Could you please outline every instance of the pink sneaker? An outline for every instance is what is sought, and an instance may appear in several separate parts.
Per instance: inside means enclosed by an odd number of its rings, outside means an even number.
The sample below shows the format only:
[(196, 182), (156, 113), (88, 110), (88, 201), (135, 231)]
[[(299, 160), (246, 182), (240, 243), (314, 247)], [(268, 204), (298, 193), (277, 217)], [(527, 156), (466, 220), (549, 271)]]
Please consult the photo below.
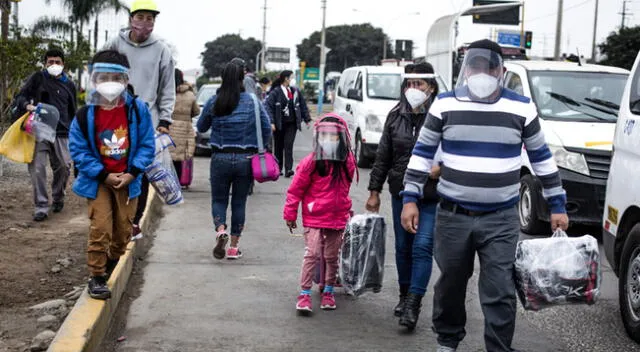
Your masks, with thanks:
[(324, 310), (335, 310), (336, 308), (335, 298), (333, 293), (329, 292), (324, 292), (322, 295), (321, 305), (320, 308)]
[(302, 294), (298, 296), (297, 300), (296, 309), (301, 312), (312, 312), (312, 303), (311, 296), (307, 294)]
[(236, 247), (228, 247), (226, 255), (227, 259), (238, 259), (242, 257), (242, 252)]

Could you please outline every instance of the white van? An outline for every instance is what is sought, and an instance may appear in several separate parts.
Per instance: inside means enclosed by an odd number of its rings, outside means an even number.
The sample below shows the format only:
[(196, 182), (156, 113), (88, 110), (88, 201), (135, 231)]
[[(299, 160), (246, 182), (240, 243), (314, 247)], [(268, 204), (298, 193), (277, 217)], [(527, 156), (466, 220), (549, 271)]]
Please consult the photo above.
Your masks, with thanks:
[(629, 337), (640, 343), (640, 176), (640, 96), (640, 54), (636, 61), (622, 98), (613, 146), (613, 154), (610, 171), (607, 183), (605, 210), (602, 221), (603, 231), (603, 242), (606, 256), (613, 270), (619, 278), (619, 303), (623, 322)]
[[(510, 61), (504, 63), (507, 70), (505, 77), (505, 87), (532, 99), (536, 105), (544, 135), (558, 167), (564, 188), (567, 193), (567, 210), (571, 223), (599, 226), (604, 209), (605, 189), (610, 166), (613, 136), (620, 103), (629, 71), (613, 67), (554, 61)], [(521, 184), (519, 208), (521, 231), (531, 234), (545, 234), (549, 232), (548, 222), (549, 214), (542, 192), (541, 182), (534, 174), (525, 151), (523, 150), (523, 165), (521, 171)]]
[[(361, 66), (346, 69), (342, 74), (336, 89), (333, 107), (334, 112), (343, 117), (348, 124), (352, 136), (354, 136), (355, 150), (359, 167), (370, 167), (374, 161), (377, 148), (388, 113), (400, 101), (400, 89), (403, 78), (404, 68), (395, 66)], [(443, 92), (447, 90), (443, 81), (438, 76), (439, 91)]]

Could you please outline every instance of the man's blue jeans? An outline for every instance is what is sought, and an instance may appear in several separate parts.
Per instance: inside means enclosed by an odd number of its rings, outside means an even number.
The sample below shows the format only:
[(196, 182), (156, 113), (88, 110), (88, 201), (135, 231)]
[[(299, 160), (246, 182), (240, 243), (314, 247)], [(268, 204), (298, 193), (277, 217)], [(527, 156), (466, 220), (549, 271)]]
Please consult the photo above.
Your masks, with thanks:
[(409, 292), (415, 294), (424, 296), (432, 273), (434, 228), (436, 207), (437, 203), (418, 203), (420, 213), (418, 230), (415, 235), (408, 232), (401, 226), (401, 216), (403, 205), (402, 198), (398, 197), (392, 197), (392, 208), (395, 238), (396, 264), (397, 267), (399, 286), (410, 286)]
[(226, 218), (229, 201), (229, 195), (231, 189), (231, 229), (230, 234), (233, 236), (241, 236), (245, 222), (246, 204), (251, 184), (253, 179), (250, 158), (248, 157), (252, 154), (238, 153), (213, 153), (211, 157), (210, 172), (211, 197), (213, 222), (216, 229), (221, 225), (227, 226)]

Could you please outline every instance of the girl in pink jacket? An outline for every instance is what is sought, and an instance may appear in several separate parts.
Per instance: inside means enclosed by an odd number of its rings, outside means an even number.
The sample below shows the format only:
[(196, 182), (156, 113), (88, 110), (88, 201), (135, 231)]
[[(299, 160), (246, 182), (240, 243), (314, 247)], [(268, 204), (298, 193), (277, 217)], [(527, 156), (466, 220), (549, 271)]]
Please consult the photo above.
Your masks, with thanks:
[(312, 281), (316, 266), (320, 260), (320, 254), (323, 253), (326, 265), (324, 290), (322, 294), (321, 309), (330, 310), (336, 309), (333, 287), (337, 279), (339, 252), (343, 233), (349, 219), (352, 203), (349, 192), (356, 166), (355, 158), (351, 150), (350, 138), (346, 122), (337, 114), (327, 114), (314, 125), (314, 151), (300, 162), (291, 185), (288, 190), (284, 213), (284, 219), (290, 230), (295, 229), (299, 206), (301, 202), (305, 242), (305, 251), (301, 275), (301, 293), (298, 297), (296, 309), (302, 312), (312, 312), (311, 295)]

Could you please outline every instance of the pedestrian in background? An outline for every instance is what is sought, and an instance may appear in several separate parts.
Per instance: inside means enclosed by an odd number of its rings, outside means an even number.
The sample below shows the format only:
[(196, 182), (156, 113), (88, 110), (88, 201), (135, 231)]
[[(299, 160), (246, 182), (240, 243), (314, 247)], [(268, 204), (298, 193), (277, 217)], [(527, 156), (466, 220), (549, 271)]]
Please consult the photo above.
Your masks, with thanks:
[[(270, 119), (263, 106), (254, 95), (245, 92), (243, 87), (244, 71), (242, 67), (232, 62), (225, 66), (222, 75), (222, 83), (218, 93), (207, 102), (197, 123), (198, 132), (204, 133), (211, 129), (210, 143), (212, 150), (210, 170), (210, 178), (213, 220), (216, 232), (216, 244), (212, 254), (218, 259), (237, 259), (243, 256), (238, 245), (245, 224), (246, 204), (253, 178), (250, 156), (258, 154), (258, 145), (255, 114), (257, 109), (260, 116), (262, 137), (266, 147), (271, 135)], [(231, 189), (231, 222), (230, 233), (227, 224), (227, 211)], [(230, 235), (231, 239), (230, 247), (225, 250)]]
[(242, 68), (243, 74), (244, 72), (244, 77), (243, 82), (244, 92), (251, 94), (257, 94), (257, 81), (254, 74), (252, 73), (250, 69), (247, 65), (245, 60), (240, 58), (234, 58), (230, 62)]
[(551, 214), (550, 219), (552, 230), (567, 229), (566, 198), (554, 159), (545, 141), (535, 105), (530, 99), (502, 87), (504, 70), (501, 46), (489, 40), (481, 40), (471, 44), (463, 62), (456, 89), (440, 95), (431, 107), (409, 162), (405, 177), (403, 196), (402, 224), (406, 231), (415, 234), (419, 228), (421, 214), (417, 204), (423, 196), (425, 184), (429, 178), (437, 149), (441, 144), (443, 162), (438, 189), (441, 200), (437, 211), (434, 245), (435, 258), (441, 273), (434, 289), (433, 328), (438, 335), (439, 352), (454, 352), (465, 336), (467, 282), (473, 274), (476, 251), (480, 261), (479, 298), (485, 320), (485, 347), (487, 351), (510, 352), (515, 328), (516, 312), (516, 291), (514, 279), (514, 267), (516, 247), (519, 236), (519, 221), (516, 206), (519, 198), (521, 159), (523, 144), (536, 175), (540, 177)]
[(33, 221), (44, 221), (48, 216), (50, 206), (47, 183), (47, 161), (50, 165), (53, 173), (53, 178), (51, 187), (53, 202), (51, 206), (53, 212), (58, 213), (62, 211), (64, 206), (65, 191), (70, 174), (71, 159), (68, 146), (69, 130), (72, 120), (76, 112), (76, 87), (64, 71), (65, 54), (61, 49), (49, 49), (44, 56), (45, 69), (35, 73), (30, 77), (15, 98), (14, 107), (22, 112), (35, 111), (37, 104), (42, 103), (48, 104), (57, 108), (59, 115), (59, 121), (56, 130), (55, 142), (43, 141), (37, 142), (33, 160), (29, 163), (28, 168), (33, 188), (34, 214)]
[(293, 75), (293, 71), (285, 70), (279, 76), (273, 83), (271, 90), (267, 98), (266, 106), (272, 121), (272, 128), (274, 132), (274, 153), (279, 162), (280, 170), (284, 170), (284, 175), (288, 178), (294, 175), (293, 166), (293, 148), (297, 132), (301, 130), (301, 126), (303, 121), (309, 126), (311, 120), (305, 100), (303, 96), (297, 88), (291, 86)]
[(259, 81), (259, 97), (263, 102), (265, 101), (269, 91), (270, 91), (271, 85), (271, 80), (267, 77), (262, 77)]
[[(134, 0), (131, 6), (129, 22), (130, 28), (121, 30), (119, 35), (106, 45), (105, 49), (116, 50), (126, 55), (130, 61), (129, 81), (134, 90), (136, 95), (146, 102), (152, 115), (154, 128), (160, 133), (169, 133), (176, 96), (174, 63), (171, 50), (168, 45), (153, 34), (156, 19), (159, 14), (158, 6), (154, 0)], [(137, 237), (141, 234), (139, 224), (144, 214), (146, 207), (149, 185), (148, 179), (143, 174), (142, 185), (142, 190), (133, 222), (132, 236)]]
[(284, 212), (284, 220), (291, 231), (297, 227), (298, 208), (302, 206), (302, 222), (304, 227), (305, 251), (301, 275), (301, 292), (297, 299), (296, 309), (301, 312), (312, 312), (311, 290), (313, 277), (322, 252), (326, 263), (325, 284), (320, 307), (326, 310), (337, 309), (333, 289), (336, 283), (342, 235), (349, 219), (352, 203), (349, 192), (356, 167), (355, 157), (351, 151), (350, 138), (346, 122), (339, 115), (327, 114), (314, 127), (313, 152), (303, 159), (297, 167), (297, 172), (288, 190)]
[(127, 57), (116, 51), (109, 50), (97, 53), (92, 60), (90, 76), (90, 88), (87, 95), (87, 104), (79, 110), (71, 126), (69, 146), (73, 160), (79, 171), (73, 186), (74, 192), (80, 196), (88, 199), (90, 228), (87, 251), (87, 264), (91, 275), (88, 285), (88, 294), (95, 299), (108, 299), (112, 295), (107, 285), (107, 281), (125, 251), (131, 236), (132, 219), (135, 214), (138, 198), (141, 192), (141, 177), (146, 167), (153, 161), (155, 152), (154, 134), (151, 116), (145, 102), (132, 96), (127, 92), (129, 64)]
[(191, 179), (190, 175), (183, 175), (183, 171), (193, 173), (193, 157), (195, 150), (195, 132), (193, 129), (192, 118), (200, 115), (200, 108), (197, 103), (196, 97), (190, 84), (184, 82), (182, 70), (175, 69), (176, 95), (176, 103), (174, 108), (172, 118), (173, 122), (170, 133), (176, 148), (171, 150), (172, 159), (179, 178), (183, 187), (188, 187), (187, 182), (183, 182), (183, 179)]
[(401, 221), (403, 180), (413, 149), (430, 107), (438, 93), (438, 86), (434, 76), (434, 69), (428, 62), (405, 67), (405, 78), (402, 84), (400, 102), (389, 112), (378, 147), (375, 161), (370, 176), (369, 188), (370, 196), (366, 203), (366, 210), (378, 213), (380, 206), (380, 194), (386, 179), (389, 185), (394, 228), (396, 264), (400, 294), (400, 299), (394, 310), (394, 315), (400, 318), (399, 323), (412, 331), (416, 326), (420, 311), (422, 299), (426, 292), (432, 271), (433, 235), (436, 207), (439, 198), (436, 191), (437, 179), (441, 167), (436, 163), (431, 170), (432, 179), (428, 180), (428, 186), (424, 187), (423, 198), (419, 201), (420, 221), (416, 234), (410, 233), (403, 228)]

